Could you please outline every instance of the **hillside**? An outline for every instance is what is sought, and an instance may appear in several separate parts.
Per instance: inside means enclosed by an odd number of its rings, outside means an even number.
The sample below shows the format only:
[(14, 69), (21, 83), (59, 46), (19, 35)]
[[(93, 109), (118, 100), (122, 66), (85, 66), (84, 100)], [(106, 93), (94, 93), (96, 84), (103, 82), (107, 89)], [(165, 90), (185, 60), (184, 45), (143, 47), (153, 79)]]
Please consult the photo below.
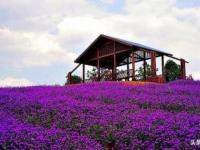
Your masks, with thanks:
[(198, 148), (197, 143), (200, 138), (200, 81), (178, 81), (161, 85), (133, 85), (110, 82), (76, 85), (64, 87), (58, 86), (53, 86), (14, 88), (0, 88), (0, 149), (66, 149), (73, 150), (77, 149), (81, 150), (86, 149), (103, 149), (107, 148), (124, 149), (159, 149), (170, 148), (181, 149)]

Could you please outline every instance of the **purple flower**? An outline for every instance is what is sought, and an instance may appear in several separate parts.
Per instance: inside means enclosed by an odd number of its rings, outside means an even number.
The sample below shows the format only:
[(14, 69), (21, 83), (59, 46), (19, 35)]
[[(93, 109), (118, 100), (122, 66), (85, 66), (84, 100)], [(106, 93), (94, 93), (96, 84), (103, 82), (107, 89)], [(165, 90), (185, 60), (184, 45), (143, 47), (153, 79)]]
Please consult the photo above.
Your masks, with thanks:
[(197, 141), (200, 137), (200, 81), (194, 81), (182, 80), (166, 84), (137, 86), (129, 85), (125, 85), (115, 82), (108, 82), (85, 84), (64, 87), (58, 86), (44, 86), (16, 88), (0, 88), (0, 149), (84, 149), (91, 150), (111, 148), (128, 150), (129, 149), (198, 149), (198, 145), (191, 145), (192, 140)]

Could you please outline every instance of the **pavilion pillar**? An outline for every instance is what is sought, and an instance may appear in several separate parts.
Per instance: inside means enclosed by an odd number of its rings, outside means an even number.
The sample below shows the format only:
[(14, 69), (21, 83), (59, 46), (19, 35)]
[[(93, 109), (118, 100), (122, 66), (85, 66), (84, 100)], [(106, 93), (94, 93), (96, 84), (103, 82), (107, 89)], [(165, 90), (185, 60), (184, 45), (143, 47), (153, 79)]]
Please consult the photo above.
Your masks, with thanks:
[(100, 64), (99, 51), (99, 47), (97, 50), (97, 81), (100, 81)]
[(162, 55), (161, 58), (161, 63), (162, 71), (162, 75), (164, 78), (165, 74), (164, 61), (164, 55)]
[(112, 80), (115, 81), (116, 81), (116, 54), (114, 54), (113, 59), (113, 63), (112, 76)]
[(180, 59), (181, 64), (181, 68), (179, 69), (181, 69), (180, 78), (182, 79), (186, 79), (186, 74), (185, 61), (184, 59)]
[(151, 72), (152, 76), (156, 77), (154, 76), (156, 76), (156, 53), (155, 52), (151, 52)]
[(68, 84), (72, 84), (72, 79), (71, 72), (69, 72), (67, 76), (68, 82)]
[(114, 49), (113, 62), (112, 76), (112, 80), (115, 81), (116, 81), (116, 72), (117, 68), (116, 70), (117, 66), (116, 63), (117, 65), (116, 58), (116, 51), (115, 40), (114, 42)]
[(83, 81), (81, 82), (85, 83), (85, 64), (81, 65), (83, 66), (82, 71), (82, 77)]
[(128, 55), (127, 62), (127, 79), (129, 82), (130, 70), (129, 72), (130, 67), (129, 69), (129, 62), (130, 64), (129, 60), (129, 56)]
[(135, 62), (134, 51), (132, 51), (132, 81), (136, 80), (135, 75)]
[(143, 64), (144, 70), (143, 79), (146, 80), (146, 52), (144, 51), (143, 53), (144, 57)]

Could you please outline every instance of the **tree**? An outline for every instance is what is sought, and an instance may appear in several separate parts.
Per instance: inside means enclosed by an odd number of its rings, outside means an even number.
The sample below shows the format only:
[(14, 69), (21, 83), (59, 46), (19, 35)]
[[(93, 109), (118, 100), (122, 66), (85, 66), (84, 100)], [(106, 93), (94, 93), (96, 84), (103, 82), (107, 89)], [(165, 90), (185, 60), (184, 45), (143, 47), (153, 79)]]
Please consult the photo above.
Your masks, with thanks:
[(165, 65), (165, 77), (167, 82), (179, 79), (180, 75), (180, 65), (178, 65), (172, 60), (168, 60)]
[[(73, 84), (77, 84), (82, 82), (82, 78), (80, 76), (76, 75), (72, 75), (71, 78), (71, 83)], [(69, 80), (68, 78), (67, 83), (65, 83), (65, 85), (69, 84)]]
[(87, 77), (90, 79), (92, 79), (96, 77), (97, 73), (97, 70), (94, 66), (90, 72), (88, 69), (87, 73)]
[[(138, 75), (137, 75), (139, 79), (144, 80), (144, 63), (143, 66), (138, 69)], [(152, 76), (151, 75), (151, 65), (150, 65), (146, 63), (146, 77)]]

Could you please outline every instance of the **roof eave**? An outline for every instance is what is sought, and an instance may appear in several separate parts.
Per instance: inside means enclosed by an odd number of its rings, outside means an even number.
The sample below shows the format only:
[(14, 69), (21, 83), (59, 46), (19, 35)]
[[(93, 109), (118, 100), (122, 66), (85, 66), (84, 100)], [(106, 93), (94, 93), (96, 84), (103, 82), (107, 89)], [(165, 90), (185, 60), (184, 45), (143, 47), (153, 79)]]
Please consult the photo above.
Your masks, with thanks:
[(81, 63), (79, 62), (81, 57), (86, 53), (89, 48), (93, 46), (100, 37), (104, 35), (100, 34), (87, 48), (80, 54), (82, 55), (80, 55), (76, 58), (74, 62), (77, 63)]
[[(74, 62), (77, 63), (81, 63), (80, 60), (83, 55), (87, 52), (87, 50), (91, 48), (101, 37), (109, 39), (120, 43), (131, 47), (132, 48), (136, 48), (134, 47), (140, 48), (142, 47), (135, 46), (137, 45), (130, 44), (124, 41), (122, 41), (119, 39), (112, 37), (102, 34), (100, 34), (87, 48), (83, 51), (81, 55), (78, 55), (80, 56), (76, 58)], [(142, 48), (145, 49), (149, 51), (154, 51), (161, 54), (168, 56), (173, 56), (172, 54), (163, 52), (159, 50), (148, 48)]]

